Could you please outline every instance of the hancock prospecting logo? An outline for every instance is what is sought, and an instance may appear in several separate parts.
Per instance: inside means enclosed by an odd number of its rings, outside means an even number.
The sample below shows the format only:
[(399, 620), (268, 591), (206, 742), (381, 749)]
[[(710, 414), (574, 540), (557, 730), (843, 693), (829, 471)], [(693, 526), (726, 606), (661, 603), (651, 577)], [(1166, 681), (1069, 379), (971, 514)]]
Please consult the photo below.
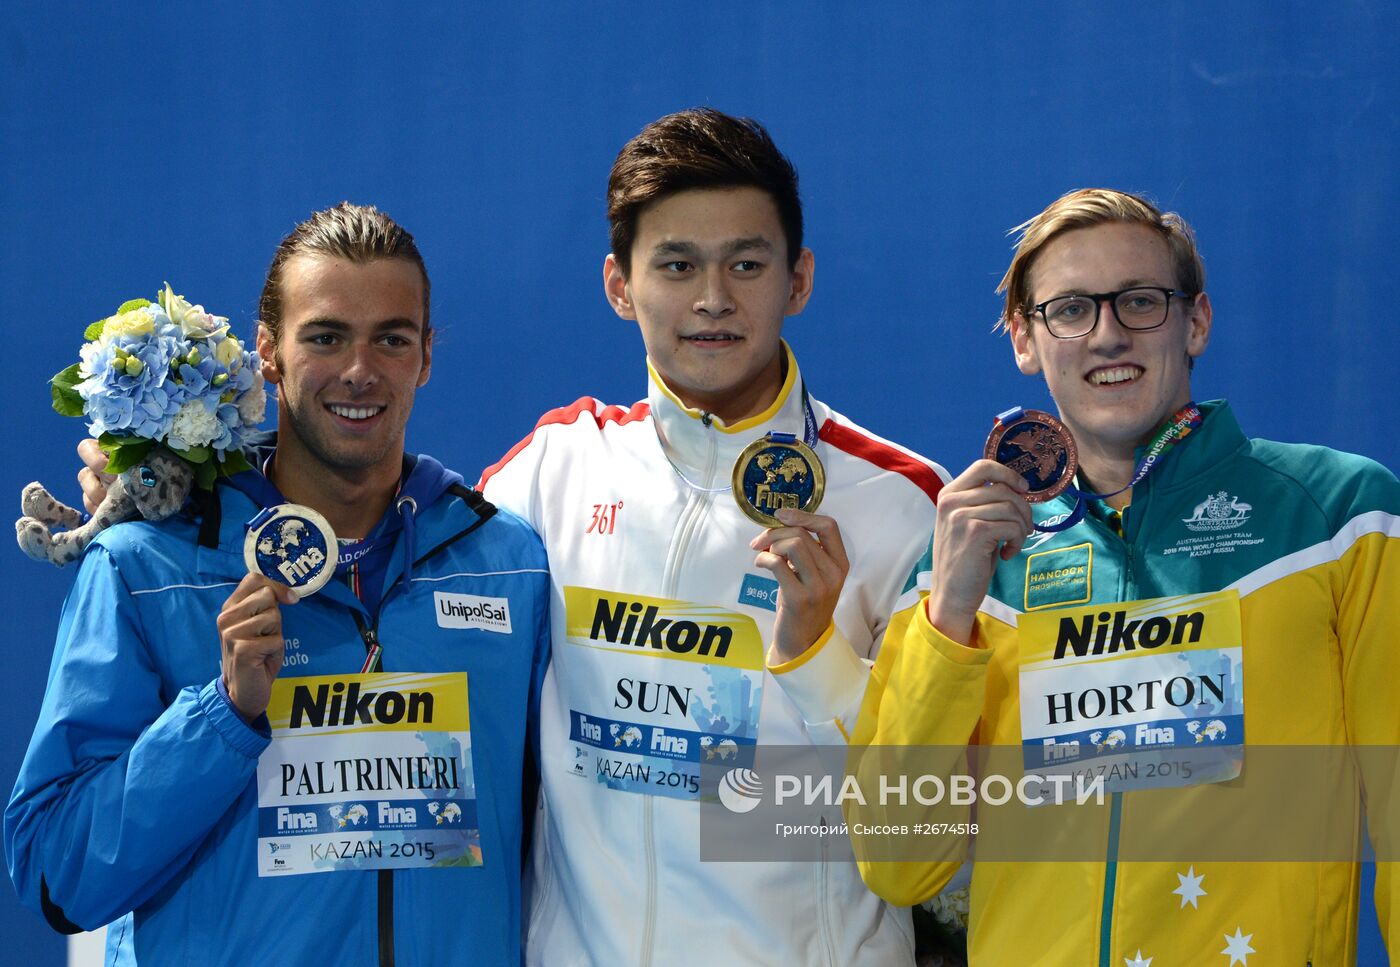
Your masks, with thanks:
[(1248, 521), (1252, 505), (1239, 501), (1236, 496), (1229, 495), (1223, 490), (1208, 497), (1195, 507), (1191, 516), (1182, 520), (1191, 531), (1210, 531), (1234, 529)]
[(761, 803), (763, 794), (763, 781), (756, 773), (749, 769), (736, 767), (728, 771), (718, 783), (718, 796), (722, 804), (733, 813), (746, 813), (754, 809)]

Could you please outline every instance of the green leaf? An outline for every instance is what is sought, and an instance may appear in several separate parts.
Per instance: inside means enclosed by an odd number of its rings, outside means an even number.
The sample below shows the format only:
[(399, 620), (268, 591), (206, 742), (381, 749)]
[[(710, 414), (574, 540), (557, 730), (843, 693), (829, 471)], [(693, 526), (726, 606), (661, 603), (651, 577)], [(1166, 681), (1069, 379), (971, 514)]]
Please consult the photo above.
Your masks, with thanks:
[(210, 461), (213, 454), (212, 448), (208, 446), (201, 446), (192, 448), (188, 450), (182, 450), (171, 447), (169, 448), (176, 454), (194, 465), (202, 464)]
[(194, 466), (195, 478), (195, 483), (200, 489), (208, 491), (212, 489), (219, 473), (216, 463), (210, 459)]
[(85, 415), (85, 400), (75, 391), (53, 385), (51, 391), (53, 409), (62, 416), (71, 417), (81, 417)]
[(108, 453), (108, 461), (107, 472), (115, 474), (121, 473), (142, 463), (150, 450), (154, 445), (153, 441), (134, 438), (127, 443), (113, 447), (103, 446), (104, 451)]
[(240, 450), (233, 450), (225, 454), (218, 471), (221, 476), (229, 476), (247, 470), (253, 469), (251, 465)]
[(90, 324), (86, 329), (84, 333), (84, 341), (91, 341), (99, 339), (105, 327), (107, 319), (103, 319)]
[(54, 375), (50, 381), (53, 384), (57, 384), (67, 388), (72, 388), (82, 381), (80, 374), (80, 363), (74, 363)]
[(116, 315), (150, 306), (152, 303), (149, 299), (139, 298), (126, 301), (116, 310)]
[(85, 402), (74, 388), (82, 380), (79, 374), (79, 364), (75, 363), (54, 375), (50, 381), (53, 410), (64, 416), (79, 417), (84, 416)]

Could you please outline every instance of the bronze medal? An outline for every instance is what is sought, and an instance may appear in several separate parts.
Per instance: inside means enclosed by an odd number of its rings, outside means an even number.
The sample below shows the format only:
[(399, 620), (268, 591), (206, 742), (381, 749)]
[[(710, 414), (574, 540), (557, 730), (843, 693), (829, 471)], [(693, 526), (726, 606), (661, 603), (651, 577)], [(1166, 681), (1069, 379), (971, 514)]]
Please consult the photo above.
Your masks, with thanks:
[(1043, 411), (1016, 408), (999, 415), (984, 447), (984, 457), (1007, 466), (1026, 480), (1030, 488), (1026, 498), (1033, 503), (1048, 501), (1061, 494), (1070, 484), (1077, 470), (1077, 449), (1071, 433), (1057, 418)]

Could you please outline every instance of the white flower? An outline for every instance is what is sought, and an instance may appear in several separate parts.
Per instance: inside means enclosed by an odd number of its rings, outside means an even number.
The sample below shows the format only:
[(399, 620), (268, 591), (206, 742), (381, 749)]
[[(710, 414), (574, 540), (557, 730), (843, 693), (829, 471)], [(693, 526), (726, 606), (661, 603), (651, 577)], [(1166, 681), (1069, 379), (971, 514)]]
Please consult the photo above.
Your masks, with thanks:
[(167, 282), (159, 300), (166, 313), (174, 323), (180, 327), (183, 334), (188, 340), (205, 339), (224, 332), (228, 329), (226, 317), (215, 316), (205, 311), (202, 305), (192, 305), (181, 296), (174, 293)]
[(236, 368), (233, 364), (242, 358), (242, 345), (237, 338), (230, 336), (214, 344), (213, 354), (216, 361), (222, 366), (231, 371)]
[(122, 336), (139, 336), (153, 334), (155, 326), (155, 316), (158, 310), (151, 305), (112, 316), (105, 320), (100, 342), (108, 343)]
[(91, 378), (97, 371), (97, 367), (100, 363), (104, 348), (101, 340), (93, 340), (82, 345), (79, 350), (79, 373), (85, 379)]
[(964, 930), (968, 929), (970, 909), (970, 887), (964, 887), (953, 890), (946, 889), (936, 896), (923, 904), (924, 908), (934, 915), (938, 921), (949, 927)]
[(175, 416), (168, 434), (168, 442), (172, 448), (183, 450), (209, 445), (219, 433), (221, 425), (216, 415), (207, 410), (204, 402), (200, 400), (190, 400), (183, 404)]
[(119, 338), (149, 336), (154, 333), (159, 309), (153, 306), (148, 306), (109, 317), (103, 321), (103, 330), (98, 338), (83, 344), (79, 349), (80, 373), (86, 378), (95, 375), (102, 366), (102, 361), (108, 358), (106, 352), (108, 345)]
[(264, 417), (267, 397), (264, 386), (264, 378), (261, 372), (255, 372), (253, 386), (241, 395), (237, 402), (237, 407), (242, 423), (249, 428), (261, 423)]

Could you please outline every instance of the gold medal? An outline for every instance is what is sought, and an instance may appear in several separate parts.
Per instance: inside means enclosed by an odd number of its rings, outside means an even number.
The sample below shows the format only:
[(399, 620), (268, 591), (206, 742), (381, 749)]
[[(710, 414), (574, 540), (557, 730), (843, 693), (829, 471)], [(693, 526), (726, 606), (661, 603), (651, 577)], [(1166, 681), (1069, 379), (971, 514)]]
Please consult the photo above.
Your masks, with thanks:
[(824, 469), (813, 448), (792, 434), (774, 432), (752, 442), (738, 455), (732, 474), (732, 489), (736, 502), (749, 518), (769, 528), (785, 526), (774, 515), (779, 509), (786, 508), (816, 513), (824, 495), (825, 483)]

